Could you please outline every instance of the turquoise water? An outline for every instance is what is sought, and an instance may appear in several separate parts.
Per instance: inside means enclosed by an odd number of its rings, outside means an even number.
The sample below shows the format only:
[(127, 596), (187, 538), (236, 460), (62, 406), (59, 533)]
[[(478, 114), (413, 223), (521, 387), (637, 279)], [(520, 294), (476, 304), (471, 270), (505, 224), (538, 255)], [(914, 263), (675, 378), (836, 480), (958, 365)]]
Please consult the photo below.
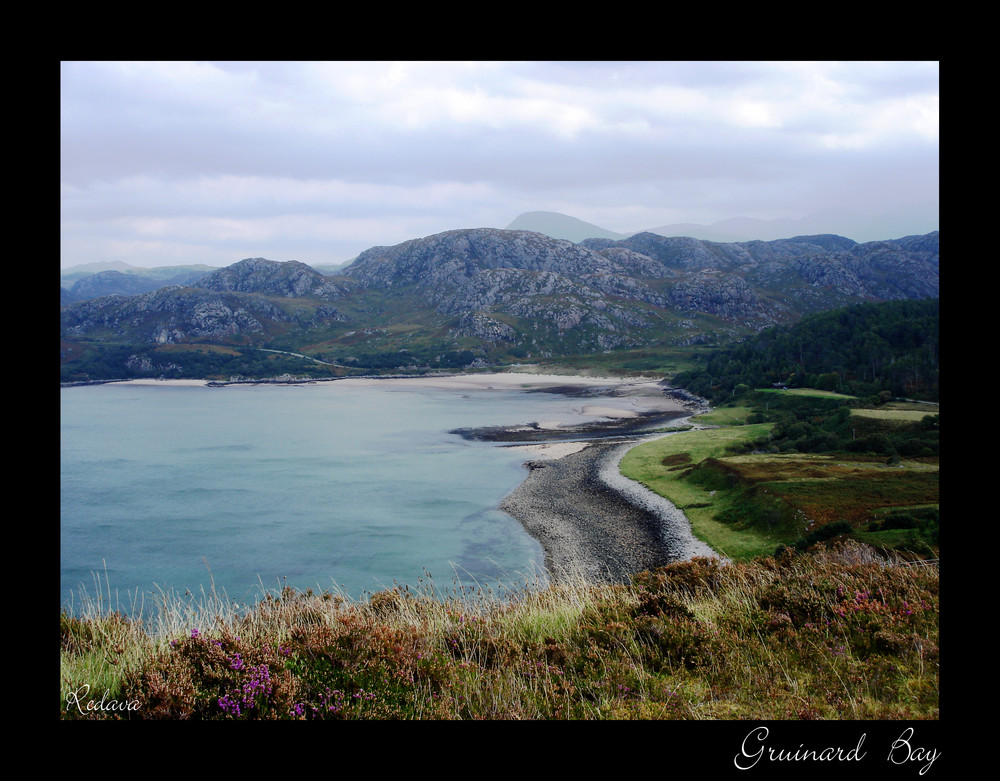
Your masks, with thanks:
[(447, 431), (459, 427), (512, 424), (566, 418), (579, 403), (559, 395), (508, 390), (446, 390), (392, 386), (361, 387), (334, 382), (299, 386), (264, 385), (215, 388), (174, 384), (152, 385), (113, 384), (61, 389), (61, 597), (64, 605), (78, 605), (82, 596), (107, 587), (127, 613), (136, 598), (164, 592), (199, 594), (213, 585), (234, 601), (252, 604), (266, 588), (339, 589), (354, 598), (397, 583), (415, 585), (430, 578), (435, 586), (512, 584), (535, 577), (543, 562), (542, 548), (515, 520), (494, 508), (524, 477), (524, 453), (491, 444), (467, 441)]

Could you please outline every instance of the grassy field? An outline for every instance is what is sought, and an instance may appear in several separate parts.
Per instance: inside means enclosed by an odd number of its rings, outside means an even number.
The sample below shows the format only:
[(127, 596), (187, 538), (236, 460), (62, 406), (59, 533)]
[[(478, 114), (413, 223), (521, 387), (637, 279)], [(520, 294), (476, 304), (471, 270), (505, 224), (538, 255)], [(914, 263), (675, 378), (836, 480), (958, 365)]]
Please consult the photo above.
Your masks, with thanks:
[(855, 409), (851, 411), (852, 416), (871, 418), (882, 420), (893, 421), (913, 422), (918, 421), (929, 415), (938, 414), (937, 407), (926, 408), (926, 407), (921, 409), (897, 409), (891, 408), (881, 409)]
[[(908, 538), (925, 557), (936, 553), (915, 539), (916, 532), (901, 534), (898, 529), (875, 530), (891, 512), (938, 506), (939, 497), (939, 470), (937, 458), (897, 459), (887, 463), (886, 458), (861, 454), (761, 453), (734, 456), (729, 448), (736, 443), (759, 441), (771, 431), (771, 423), (741, 425), (751, 411), (744, 407), (721, 408), (696, 420), (721, 427), (676, 433), (632, 448), (621, 461), (621, 472), (671, 501), (688, 516), (694, 535), (728, 558), (741, 561), (772, 553), (781, 545), (791, 545), (829, 524), (846, 521), (861, 540), (896, 548)], [(881, 419), (907, 421), (913, 413), (908, 410), (852, 410), (875, 413)]]
[(734, 406), (717, 408), (707, 413), (698, 416), (697, 421), (699, 425), (722, 426), (732, 426), (741, 425), (747, 423), (749, 416), (755, 411), (750, 406), (735, 405)]
[(793, 388), (789, 389), (762, 389), (757, 392), (768, 393), (782, 394), (794, 396), (810, 396), (826, 398), (851, 399), (855, 397), (830, 391), (811, 388)]
[(700, 486), (684, 479), (684, 474), (693, 466), (710, 458), (724, 457), (728, 445), (768, 433), (770, 423), (680, 432), (631, 448), (623, 458), (619, 467), (624, 475), (639, 482), (672, 502), (688, 517), (695, 535), (716, 550), (730, 558), (741, 560), (772, 553), (778, 544), (784, 542), (787, 535), (777, 535), (761, 530), (736, 529), (715, 519), (720, 506), (715, 497), (717, 490)]

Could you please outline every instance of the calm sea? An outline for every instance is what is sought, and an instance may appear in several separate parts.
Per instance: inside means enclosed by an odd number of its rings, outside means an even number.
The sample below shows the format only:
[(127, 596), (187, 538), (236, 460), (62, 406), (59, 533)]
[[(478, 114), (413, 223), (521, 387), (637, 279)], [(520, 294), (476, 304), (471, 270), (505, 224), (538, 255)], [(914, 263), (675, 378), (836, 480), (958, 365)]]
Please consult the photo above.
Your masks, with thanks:
[(354, 598), (396, 584), (434, 583), (436, 587), (508, 585), (535, 579), (544, 560), (541, 547), (515, 520), (494, 508), (524, 477), (525, 453), (491, 444), (470, 442), (447, 432), (458, 427), (513, 424), (569, 418), (580, 402), (557, 394), (499, 390), (451, 390), (393, 385), (358, 386), (331, 382), (300, 386), (255, 385), (214, 388), (176, 384), (151, 385), (113, 384), (61, 389), (61, 594), (63, 605), (77, 610), (82, 597), (109, 588), (118, 608), (134, 613), (133, 600), (162, 592), (199, 595), (213, 586), (235, 602), (252, 604), (269, 588), (339, 590)]

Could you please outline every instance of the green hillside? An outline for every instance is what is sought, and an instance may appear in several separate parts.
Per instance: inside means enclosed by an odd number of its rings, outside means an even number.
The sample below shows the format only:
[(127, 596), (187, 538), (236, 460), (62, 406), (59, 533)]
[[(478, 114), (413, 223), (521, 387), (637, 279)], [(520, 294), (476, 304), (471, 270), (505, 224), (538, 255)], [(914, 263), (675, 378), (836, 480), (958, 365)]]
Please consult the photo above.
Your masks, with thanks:
[(714, 353), (700, 367), (680, 373), (674, 378), (676, 384), (705, 397), (718, 401), (752, 388), (767, 388), (779, 384), (790, 388), (805, 387), (841, 392), (854, 396), (877, 396), (882, 394), (937, 401), (939, 392), (940, 313), (939, 298), (932, 299), (861, 304), (837, 310), (808, 315), (794, 325), (773, 327), (740, 343)]

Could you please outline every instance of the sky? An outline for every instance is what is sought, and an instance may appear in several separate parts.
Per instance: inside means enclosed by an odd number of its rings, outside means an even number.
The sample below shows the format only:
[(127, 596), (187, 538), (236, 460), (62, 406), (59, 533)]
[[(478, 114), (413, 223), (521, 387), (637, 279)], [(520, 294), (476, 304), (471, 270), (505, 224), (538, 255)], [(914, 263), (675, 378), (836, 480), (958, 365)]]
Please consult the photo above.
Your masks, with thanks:
[(525, 211), (555, 211), (624, 234), (675, 223), (706, 224), (735, 217), (800, 219), (816, 211), (845, 208), (864, 215), (904, 214), (912, 218), (915, 233), (936, 230), (939, 193), (939, 63), (746, 61), (324, 62), (67, 61), (61, 63), (61, 267), (116, 260), (143, 267), (197, 264), (225, 266), (251, 256), (324, 265), (346, 262), (365, 249), (461, 228), (505, 227)]

